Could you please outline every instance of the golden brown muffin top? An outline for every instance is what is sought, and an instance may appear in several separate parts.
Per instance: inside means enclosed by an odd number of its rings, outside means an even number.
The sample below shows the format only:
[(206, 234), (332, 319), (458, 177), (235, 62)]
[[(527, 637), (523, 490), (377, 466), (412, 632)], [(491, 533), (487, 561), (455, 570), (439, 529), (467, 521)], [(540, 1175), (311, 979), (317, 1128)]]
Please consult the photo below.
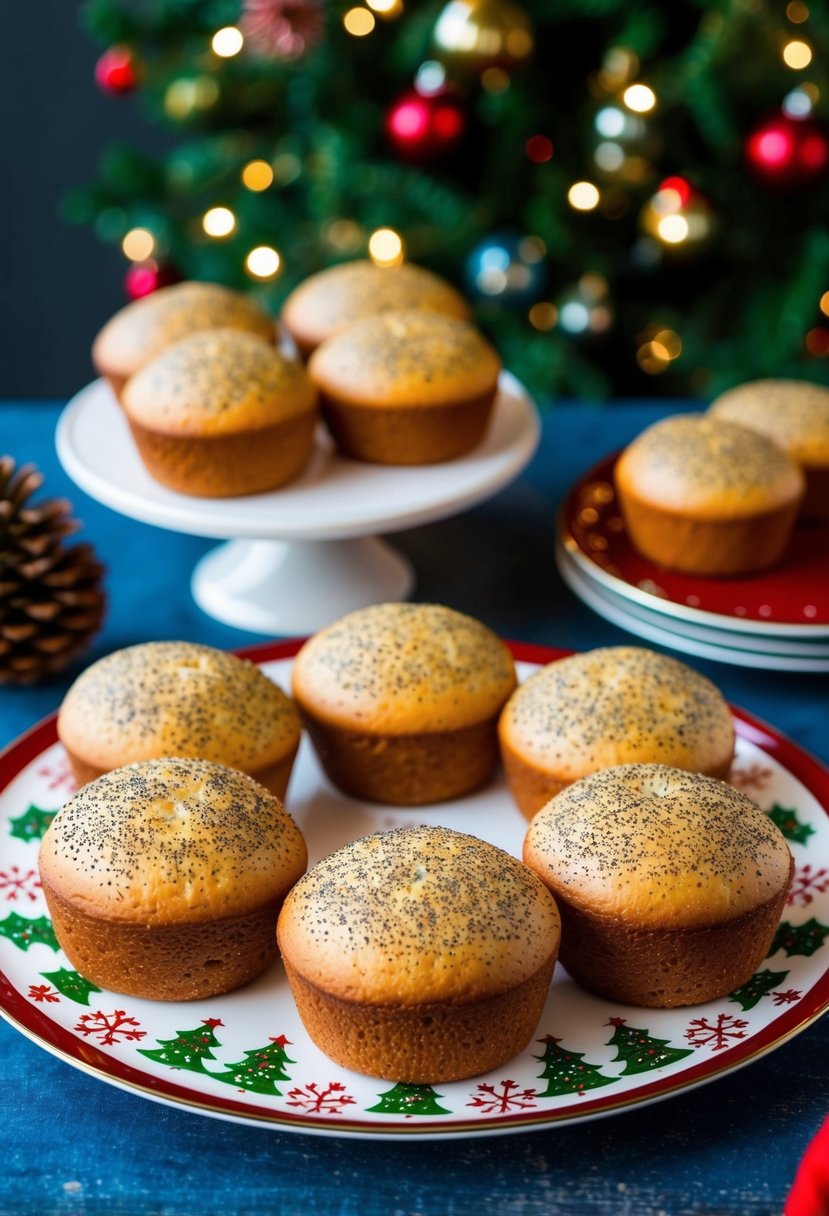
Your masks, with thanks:
[(264, 428), (316, 409), (316, 393), (302, 365), (289, 358), (256, 335), (232, 329), (204, 330), (170, 345), (131, 378), (122, 392), (122, 402), (128, 418), (154, 431), (181, 436), (221, 436), (244, 430)]
[(108, 769), (137, 761), (170, 755), (198, 757), (253, 772), (286, 756), (296, 748), (300, 733), (299, 715), (290, 698), (253, 663), (205, 645), (176, 641), (148, 642), (118, 650), (92, 664), (73, 682), (60, 707), (57, 725), (59, 738), (70, 751), (96, 768)]
[(829, 388), (805, 381), (778, 379), (765, 379), (742, 384), (720, 395), (709, 407), (709, 413), (720, 419), (727, 419), (764, 434), (775, 441), (795, 459), (805, 464), (829, 465)]
[(615, 468), (617, 486), (653, 506), (702, 519), (737, 518), (775, 509), (801, 498), (805, 486), (799, 466), (771, 439), (736, 423), (706, 414), (679, 414), (664, 419), (647, 428), (624, 450)]
[(281, 320), (304, 350), (312, 348), (353, 322), (391, 310), (422, 309), (460, 318), (468, 318), (470, 309), (456, 289), (432, 272), (407, 261), (397, 267), (380, 267), (369, 260), (355, 260), (325, 269), (307, 278), (292, 291), (284, 303)]
[(388, 313), (358, 321), (324, 342), (312, 355), (308, 365), (309, 374), (319, 388), (341, 400), (365, 406), (438, 406), (494, 394), (501, 366), (498, 355), (476, 328), (466, 321), (429, 312), (412, 310)]
[(604, 770), (568, 786), (541, 809), (531, 823), (525, 839), (523, 859), (555, 892), (577, 907), (624, 921), (628, 926), (645, 929), (700, 928), (741, 917), (778, 895), (790, 879), (791, 857), (782, 833), (763, 811), (743, 793), (715, 779), (661, 765), (630, 764)]
[(414, 732), (440, 732), (478, 724), (496, 715), (517, 683), (512, 656), (504, 643), (481, 622), (442, 605), (390, 603), (359, 609), (312, 636), (299, 651), (293, 669), (293, 692), (300, 709), (331, 725), (353, 730), (393, 735)]
[(291, 891), (278, 921), (278, 941), (284, 957), (306, 981), (341, 999), (376, 1005), (410, 1005), (448, 1000), (462, 1003), (505, 991), (533, 976), (557, 953), (561, 926), (554, 900), (544, 886), (520, 861), (490, 844), (447, 828), (421, 826), (368, 836), (347, 845), (317, 863)]
[(113, 770), (86, 785), (60, 809), (43, 837), (39, 860), (42, 881), (80, 912), (118, 922), (157, 926), (205, 922), (221, 917), (242, 916), (280, 899), (308, 865), (304, 838), (278, 799), (247, 775), (227, 767), (191, 758), (171, 758), (149, 761)]
[(636, 762), (661, 763), (696, 771), (717, 771), (727, 767), (733, 753), (735, 734), (731, 712), (721, 693), (710, 680), (675, 659), (638, 646), (603, 647), (552, 662), (528, 678), (511, 696), (499, 720), (499, 739), (527, 763), (566, 783), (611, 765)]
[(217, 284), (190, 281), (167, 286), (124, 306), (103, 327), (95, 339), (91, 355), (96, 369), (103, 374), (130, 376), (168, 345), (199, 330), (223, 327), (252, 332), (271, 342), (275, 340), (274, 321), (254, 298)]

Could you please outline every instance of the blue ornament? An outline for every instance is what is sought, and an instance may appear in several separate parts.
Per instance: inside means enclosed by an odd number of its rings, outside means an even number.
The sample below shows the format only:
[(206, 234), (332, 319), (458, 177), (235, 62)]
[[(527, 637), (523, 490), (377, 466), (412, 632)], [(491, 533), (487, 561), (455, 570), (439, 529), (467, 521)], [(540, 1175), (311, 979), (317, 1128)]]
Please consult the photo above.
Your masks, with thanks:
[(522, 309), (537, 301), (544, 292), (548, 279), (545, 245), (538, 237), (511, 233), (498, 233), (487, 236), (474, 247), (465, 264), (465, 277), (469, 294), (480, 301), (492, 300), (510, 308)]

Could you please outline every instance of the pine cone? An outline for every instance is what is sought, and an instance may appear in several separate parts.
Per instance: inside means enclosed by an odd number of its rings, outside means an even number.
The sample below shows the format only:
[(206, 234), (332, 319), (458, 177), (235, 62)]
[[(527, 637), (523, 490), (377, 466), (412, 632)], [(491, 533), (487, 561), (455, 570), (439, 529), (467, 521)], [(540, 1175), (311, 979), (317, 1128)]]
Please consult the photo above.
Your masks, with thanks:
[(81, 525), (70, 517), (71, 505), (67, 499), (52, 499), (35, 506), (25, 505), (31, 494), (43, 484), (43, 476), (30, 463), (17, 469), (10, 455), (0, 459), (0, 684), (31, 684), (64, 668), (86, 645), (101, 625), (105, 602), (101, 584), (103, 572), (90, 544), (64, 545), (65, 538), (77, 531)]

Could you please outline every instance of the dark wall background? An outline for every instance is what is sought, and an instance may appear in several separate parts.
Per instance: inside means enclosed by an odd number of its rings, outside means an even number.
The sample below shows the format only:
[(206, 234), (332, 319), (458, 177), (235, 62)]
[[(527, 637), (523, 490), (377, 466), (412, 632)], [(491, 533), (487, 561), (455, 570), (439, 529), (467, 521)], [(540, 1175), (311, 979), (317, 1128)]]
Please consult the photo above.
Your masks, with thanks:
[(0, 35), (0, 151), (3, 155), (0, 193), (0, 398), (66, 398), (93, 377), (88, 353), (94, 334), (109, 314), (125, 302), (122, 283), (126, 264), (117, 247), (103, 246), (89, 229), (65, 226), (58, 213), (59, 200), (67, 188), (93, 178), (100, 151), (113, 139), (123, 139), (149, 150), (160, 143), (161, 133), (140, 118), (135, 97), (117, 98), (103, 94), (93, 80), (94, 64), (101, 50), (80, 28), (78, 0), (42, 0), (3, 4)]

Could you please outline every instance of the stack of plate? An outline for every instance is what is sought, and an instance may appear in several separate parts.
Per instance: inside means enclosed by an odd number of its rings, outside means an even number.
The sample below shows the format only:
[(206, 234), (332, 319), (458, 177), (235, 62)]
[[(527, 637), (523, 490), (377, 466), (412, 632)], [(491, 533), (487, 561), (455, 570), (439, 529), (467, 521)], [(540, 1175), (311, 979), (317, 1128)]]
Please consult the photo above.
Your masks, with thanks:
[(627, 537), (614, 490), (615, 454), (585, 474), (569, 493), (559, 518), (556, 557), (563, 579), (582, 600), (605, 619), (642, 638), (695, 656), (746, 666), (789, 671), (829, 672), (829, 525), (798, 528), (783, 561), (772, 570), (748, 577), (712, 579), (665, 571), (638, 555)]

